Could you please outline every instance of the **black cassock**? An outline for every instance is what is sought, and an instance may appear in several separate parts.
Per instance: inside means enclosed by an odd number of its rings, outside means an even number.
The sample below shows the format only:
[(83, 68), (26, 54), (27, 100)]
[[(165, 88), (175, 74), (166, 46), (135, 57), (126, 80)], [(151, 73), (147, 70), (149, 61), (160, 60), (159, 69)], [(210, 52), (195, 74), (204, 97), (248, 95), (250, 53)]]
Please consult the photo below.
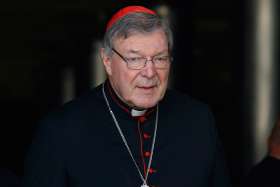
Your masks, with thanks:
[[(102, 86), (98, 86), (89, 93), (68, 103), (42, 120), (38, 127), (32, 144), (26, 156), (25, 168), (23, 182), (23, 187), (127, 187), (140, 187), (143, 183), (114, 123), (106, 105), (102, 92)], [(149, 186), (170, 187), (229, 187), (228, 173), (226, 168), (222, 150), (219, 142), (212, 115), (207, 106), (195, 100), (184, 94), (175, 91), (167, 90), (164, 98), (159, 104), (159, 112), (157, 136), (151, 168), (147, 182)], [(105, 87), (105, 91), (113, 111), (125, 136), (142, 174), (147, 167), (151, 147), (155, 124), (156, 108), (149, 109), (144, 117), (138, 118), (132, 117), (129, 112), (130, 109), (121, 102), (112, 91), (107, 80)]]

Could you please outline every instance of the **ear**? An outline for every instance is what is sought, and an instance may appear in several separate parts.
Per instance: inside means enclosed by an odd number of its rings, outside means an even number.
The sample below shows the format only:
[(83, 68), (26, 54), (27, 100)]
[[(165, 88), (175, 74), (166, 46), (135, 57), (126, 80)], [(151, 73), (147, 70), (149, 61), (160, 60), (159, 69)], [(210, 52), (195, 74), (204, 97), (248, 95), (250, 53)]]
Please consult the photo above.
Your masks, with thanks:
[(104, 66), (106, 71), (109, 76), (112, 74), (112, 66), (111, 68), (112, 60), (110, 56), (109, 56), (105, 53), (105, 49), (103, 48), (101, 48), (100, 51), (100, 55)]

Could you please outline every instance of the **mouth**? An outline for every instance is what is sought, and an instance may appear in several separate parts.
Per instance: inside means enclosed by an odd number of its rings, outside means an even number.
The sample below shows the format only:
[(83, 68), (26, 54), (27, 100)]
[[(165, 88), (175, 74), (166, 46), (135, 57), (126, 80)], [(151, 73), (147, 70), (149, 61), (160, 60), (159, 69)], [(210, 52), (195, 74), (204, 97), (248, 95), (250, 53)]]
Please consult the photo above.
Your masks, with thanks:
[(146, 95), (151, 95), (155, 94), (156, 90), (157, 85), (156, 87), (155, 85), (152, 86), (137, 86), (137, 88), (140, 94), (142, 94), (148, 96)]
[(138, 86), (136, 87), (144, 90), (149, 90), (155, 88), (157, 86), (153, 85), (155, 86)]

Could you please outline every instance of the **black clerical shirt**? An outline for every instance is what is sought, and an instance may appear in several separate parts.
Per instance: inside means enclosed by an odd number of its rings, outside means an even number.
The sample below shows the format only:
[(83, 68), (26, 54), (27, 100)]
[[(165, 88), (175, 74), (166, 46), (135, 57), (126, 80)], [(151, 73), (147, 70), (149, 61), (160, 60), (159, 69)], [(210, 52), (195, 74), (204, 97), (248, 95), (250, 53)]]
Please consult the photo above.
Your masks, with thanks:
[[(126, 187), (140, 187), (143, 183), (118, 132), (106, 105), (102, 92), (102, 86), (99, 86), (89, 93), (68, 103), (42, 120), (38, 127), (32, 144), (26, 157), (23, 187), (96, 187), (102, 186), (109, 187), (113, 186)], [(174, 91), (168, 90), (163, 100), (159, 102), (159, 111), (158, 128), (151, 170), (147, 182), (149, 186), (168, 187), (172, 186), (181, 187), (229, 187), (229, 181), (221, 147), (217, 134), (213, 118), (207, 106), (185, 95)], [(142, 173), (144, 173), (148, 161), (155, 124), (155, 108), (148, 110), (144, 118), (134, 118), (115, 101), (108, 87), (105, 91), (110, 104)]]

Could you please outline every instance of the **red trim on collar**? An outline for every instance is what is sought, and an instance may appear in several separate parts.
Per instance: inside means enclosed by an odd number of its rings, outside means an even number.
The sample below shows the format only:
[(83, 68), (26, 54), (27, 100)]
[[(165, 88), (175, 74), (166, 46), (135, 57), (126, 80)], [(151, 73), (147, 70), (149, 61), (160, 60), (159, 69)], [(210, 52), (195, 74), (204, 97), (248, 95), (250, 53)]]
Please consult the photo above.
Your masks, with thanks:
[(147, 114), (146, 113), (142, 116), (140, 116), (137, 118), (140, 123), (142, 123), (146, 121), (147, 120), (146, 116)]
[(146, 116), (150, 115), (154, 110), (155, 112), (155, 107), (149, 109), (148, 110), (145, 114), (145, 116)]
[(148, 109), (144, 114), (145, 115), (133, 117), (131, 114), (131, 108), (130, 108), (123, 103), (124, 102), (120, 100), (114, 91), (109, 81), (108, 81), (107, 85), (109, 93), (114, 102), (116, 102), (116, 104), (126, 112), (133, 118), (137, 120), (141, 123), (144, 123), (147, 119), (148, 116), (154, 111), (155, 111), (155, 107), (151, 108)]
[(111, 17), (111, 18), (107, 24), (106, 29), (106, 31), (110, 29), (112, 26), (114, 24), (122, 18), (128, 14), (133, 13), (140, 12), (149, 14), (156, 15), (156, 13), (154, 11), (149, 9), (142, 6), (128, 6), (126, 7), (121, 9)]
[(130, 114), (130, 110), (128, 108), (121, 104), (121, 103), (118, 98), (116, 98), (115, 94), (112, 92), (114, 92), (111, 87), (109, 82), (108, 84), (108, 88), (110, 95), (115, 102), (116, 102), (118, 106), (124, 110), (126, 112)]

